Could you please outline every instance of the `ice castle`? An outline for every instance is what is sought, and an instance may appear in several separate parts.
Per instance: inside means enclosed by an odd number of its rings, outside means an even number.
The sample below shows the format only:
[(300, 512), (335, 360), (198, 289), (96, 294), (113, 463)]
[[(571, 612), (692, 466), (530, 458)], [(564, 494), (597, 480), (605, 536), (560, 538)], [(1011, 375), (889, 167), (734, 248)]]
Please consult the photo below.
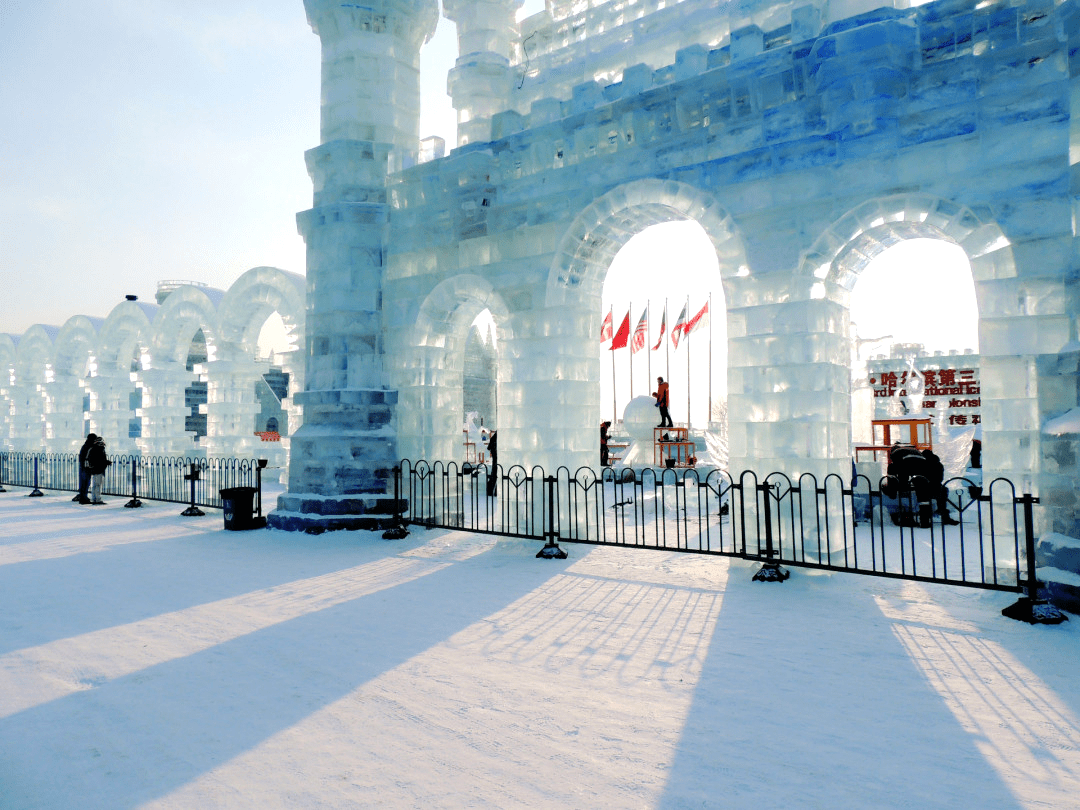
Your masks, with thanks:
[(610, 260), (633, 235), (658, 222), (693, 219), (716, 246), (727, 308), (729, 414), (731, 469), (845, 474), (851, 458), (849, 293), (863, 268), (880, 252), (905, 238), (930, 237), (954, 242), (967, 252), (978, 298), (984, 454), (988, 475), (1004, 475), (1041, 496), (1046, 528), (1080, 537), (1077, 409), (1080, 355), (1077, 338), (1080, 202), (1080, 3), (1075, 0), (940, 0), (915, 7), (905, 0), (824, 0), (807, 3), (701, 0), (548, 0), (545, 11), (518, 22), (519, 0), (444, 0), (442, 12), (456, 23), (460, 55), (447, 83), (458, 118), (458, 143), (443, 157), (437, 144), (419, 154), (418, 53), (439, 19), (437, 0), (305, 0), (308, 18), (322, 45), (321, 144), (306, 154), (315, 204), (297, 217), (308, 250), (305, 422), (293, 438), (289, 488), (270, 520), (285, 529), (365, 521), (399, 458), (450, 459), (460, 454), (463, 346), (475, 316), (487, 308), (497, 323), (500, 463), (549, 468), (589, 466), (598, 455), (600, 295)]
[[(716, 249), (726, 305), (728, 410), (730, 470), (847, 475), (852, 455), (849, 294), (868, 262), (897, 242), (919, 236), (947, 240), (966, 251), (977, 295), (984, 476), (1002, 475), (1041, 498), (1038, 530), (1080, 538), (1080, 29), (1080, 0), (942, 0), (912, 7), (909, 0), (822, 0), (805, 3), (703, 0), (548, 0), (544, 11), (519, 21), (520, 0), (443, 0), (443, 13), (456, 23), (460, 55), (447, 80), (459, 123), (456, 145), (419, 140), (419, 50), (438, 22), (438, 0), (304, 0), (309, 22), (322, 43), (321, 143), (305, 155), (314, 186), (313, 207), (297, 216), (308, 250), (307, 278), (255, 267), (224, 292), (179, 283), (158, 304), (125, 300), (103, 319), (77, 315), (59, 328), (35, 326), (19, 337), (0, 335), (0, 444), (11, 449), (69, 451), (80, 442), (87, 395), (90, 430), (112, 437), (115, 452), (183, 453), (192, 445), (185, 425), (193, 343), (206, 344), (207, 454), (247, 454), (253, 450), (254, 384), (268, 369), (255, 355), (260, 326), (279, 311), (300, 349), (280, 359), (290, 377), (288, 490), (269, 519), (278, 528), (365, 527), (379, 516), (398, 459), (460, 459), (468, 336), (476, 315), (488, 309), (496, 325), (500, 464), (575, 470), (598, 459), (600, 290), (613, 257), (631, 237), (655, 223), (697, 221)], [(126, 426), (139, 413), (143, 436), (128, 441)], [(137, 411), (129, 395), (135, 386), (143, 392)]]

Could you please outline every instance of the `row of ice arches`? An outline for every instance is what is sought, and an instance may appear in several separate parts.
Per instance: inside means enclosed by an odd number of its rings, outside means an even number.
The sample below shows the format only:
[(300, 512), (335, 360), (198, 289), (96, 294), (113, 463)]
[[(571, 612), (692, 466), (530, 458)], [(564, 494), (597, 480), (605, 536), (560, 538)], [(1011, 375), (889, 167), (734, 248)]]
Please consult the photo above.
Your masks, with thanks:
[[(225, 291), (190, 283), (161, 283), (157, 305), (127, 297), (103, 319), (76, 314), (59, 327), (35, 325), (19, 336), (0, 334), (0, 448), (25, 452), (73, 452), (79, 448), (88, 430), (104, 437), (111, 453), (125, 454), (266, 457), (272, 467), (284, 467), (286, 450), (282, 442), (265, 442), (256, 431), (276, 428), (285, 437), (300, 425), (300, 412), (285, 396), (278, 412), (259, 421), (268, 395), (262, 388), (276, 389), (271, 397), (285, 393), (281, 385), (266, 385), (271, 359), (259, 356), (259, 336), (265, 324), (277, 313), (292, 351), (277, 352), (274, 362), (282, 371), (270, 378), (285, 381), (291, 391), (302, 390), (304, 373), (302, 345), (305, 315), (305, 277), (274, 268), (261, 266), (245, 272)], [(205, 437), (191, 429), (192, 388), (205, 389)]]
[[(755, 250), (736, 221), (711, 194), (678, 181), (651, 179), (624, 184), (597, 198), (573, 218), (551, 255), (543, 304), (517, 311), (481, 263), (440, 280), (432, 273), (430, 292), (416, 297), (415, 278), (403, 268), (400, 289), (412, 298), (396, 300), (395, 257), (391, 254), (386, 298), (402, 313), (401, 330), (394, 336), (395, 367), (403, 371), (399, 386), (400, 453), (411, 458), (453, 458), (461, 451), (460, 413), (446, 406), (461, 396), (459, 356), (475, 316), (490, 310), (498, 327), (500, 428), (506, 427), (507, 453), (547, 467), (589, 465), (598, 454), (600, 353), (598, 347), (601, 290), (613, 257), (636, 234), (657, 222), (690, 219), (702, 226), (716, 250), (727, 309), (713, 316), (727, 319), (729, 428), (732, 467), (818, 473), (841, 472), (851, 464), (849, 298), (859, 274), (879, 254), (906, 238), (933, 238), (959, 245), (967, 256), (978, 302), (984, 390), (984, 422), (990, 459), (1029, 488), (1038, 469), (1038, 414), (1055, 403), (1041, 403), (1034, 358), (1057, 353), (1069, 338), (1069, 316), (1062, 308), (1061, 281), (1020, 278), (1012, 244), (990, 213), (930, 194), (914, 193), (872, 198), (823, 226), (807, 243), (792, 271), (755, 269)], [(532, 424), (523, 411), (542, 401), (545, 424)], [(581, 386), (598, 386), (591, 394), (577, 393)]]

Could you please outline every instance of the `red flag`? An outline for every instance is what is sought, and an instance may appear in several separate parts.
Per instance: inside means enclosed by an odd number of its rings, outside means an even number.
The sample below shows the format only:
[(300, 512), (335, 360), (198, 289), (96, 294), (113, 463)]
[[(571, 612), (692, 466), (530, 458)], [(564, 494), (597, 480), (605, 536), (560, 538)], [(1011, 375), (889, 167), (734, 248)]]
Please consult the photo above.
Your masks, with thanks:
[(635, 329), (631, 344), (631, 354), (635, 354), (645, 346), (647, 334), (647, 320), (648, 308), (645, 309)]
[(628, 312), (622, 321), (620, 326), (614, 336), (610, 350), (615, 350), (627, 346), (629, 334), (629, 323), (630, 313)]
[(665, 335), (666, 323), (666, 304), (665, 304), (657, 344), (651, 348), (653, 351), (657, 350), (661, 345)]
[(600, 342), (604, 342), (612, 339), (613, 332), (612, 313), (610, 308), (602, 323), (600, 334)]
[(683, 336), (683, 331), (686, 327), (687, 305), (684, 306), (678, 318), (676, 323), (673, 327), (671, 333), (671, 339), (674, 346), (677, 349), (680, 338)]
[(709, 321), (709, 304), (707, 301), (704, 306), (687, 324), (684, 328), (684, 337), (685, 337), (702, 327), (708, 325)]

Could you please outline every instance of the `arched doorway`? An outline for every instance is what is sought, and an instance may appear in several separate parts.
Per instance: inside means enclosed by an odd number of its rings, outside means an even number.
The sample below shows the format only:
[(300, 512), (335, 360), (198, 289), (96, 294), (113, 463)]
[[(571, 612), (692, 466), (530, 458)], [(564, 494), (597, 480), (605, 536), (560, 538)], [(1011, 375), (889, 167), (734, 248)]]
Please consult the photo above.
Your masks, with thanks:
[[(554, 370), (544, 356), (550, 352), (550, 344), (525, 344), (507, 352), (514, 358), (513, 377), (529, 384), (550, 406), (551, 419), (520, 435), (520, 452), (546, 468), (596, 466), (599, 450), (598, 424), (601, 420), (601, 374), (612, 374), (609, 368), (602, 369), (597, 350), (603, 310), (603, 286), (616, 255), (634, 236), (657, 224), (692, 221), (698, 224), (712, 246), (726, 305), (723, 312), (713, 303), (712, 321), (727, 321), (732, 306), (740, 305), (749, 273), (743, 241), (729, 215), (709, 193), (680, 182), (649, 179), (621, 185), (596, 200), (577, 216), (560, 243), (549, 274), (544, 319), (536, 329), (559, 335), (566, 359)], [(728, 423), (731, 436), (742, 432), (744, 422), (733, 419)], [(677, 311), (669, 305), (669, 330), (683, 307), (681, 302)], [(696, 310), (687, 314), (688, 318), (700, 312), (701, 301)], [(543, 433), (549, 427), (554, 441)]]

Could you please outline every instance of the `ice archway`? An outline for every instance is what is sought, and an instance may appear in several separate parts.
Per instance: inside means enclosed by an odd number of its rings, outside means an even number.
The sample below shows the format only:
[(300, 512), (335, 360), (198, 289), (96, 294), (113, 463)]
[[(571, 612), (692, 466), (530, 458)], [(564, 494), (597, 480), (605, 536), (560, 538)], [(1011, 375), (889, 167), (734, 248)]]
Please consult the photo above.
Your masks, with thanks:
[[(838, 357), (850, 357), (847, 310), (850, 293), (860, 273), (879, 253), (906, 239), (924, 237), (942, 239), (960, 246), (968, 257), (975, 286), (979, 317), (984, 447), (995, 468), (987, 473), (1004, 475), (1029, 488), (1039, 471), (1039, 458), (1028, 435), (1017, 431), (1017, 427), (1036, 428), (1039, 394), (1035, 369), (1036, 355), (1048, 349), (1039, 345), (1039, 333), (1052, 334), (1061, 314), (1041, 303), (1038, 311), (1029, 311), (1023, 301), (1029, 296), (1045, 297), (1037, 292), (1046, 282), (1018, 279), (1012, 246), (997, 222), (955, 202), (927, 194), (886, 196), (865, 202), (834, 221), (803, 256), (796, 275), (796, 295), (809, 297), (822, 312), (821, 331), (811, 339), (837, 343)], [(846, 379), (846, 365), (835, 368), (835, 380)]]
[[(167, 283), (169, 292), (160, 306), (135, 300), (123, 300), (104, 318), (75, 315), (60, 328), (36, 325), (21, 336), (0, 335), (0, 448), (38, 451), (71, 452), (81, 444), (84, 433), (84, 398), (89, 399), (89, 429), (106, 437), (110, 451), (161, 454), (235, 454), (273, 456), (276, 448), (260, 444), (250, 423), (229, 417), (241, 401), (246, 415), (254, 415), (254, 384), (269, 364), (256, 358), (259, 330), (271, 313), (278, 312), (293, 336), (303, 336), (305, 277), (261, 266), (245, 272), (226, 292), (194, 284)], [(184, 425), (190, 410), (185, 391), (199, 373), (215, 382), (208, 405), (215, 438), (197, 448)], [(293, 360), (299, 351), (277, 357), (290, 373), (292, 391), (303, 387), (303, 364)], [(208, 345), (207, 363), (189, 369), (193, 340), (200, 332)], [(142, 437), (129, 439), (129, 425), (134, 418), (141, 419)], [(300, 411), (286, 402), (292, 430), (299, 424)], [(278, 446), (275, 464), (285, 465), (284, 451)], [(239, 363), (246, 370), (242, 380), (232, 373)], [(134, 407), (132, 393), (142, 391), (141, 405)]]
[[(537, 314), (532, 336), (550, 338), (546, 341), (521, 341), (506, 352), (512, 359), (512, 383), (507, 393), (507, 401), (542, 402), (545, 408), (534, 414), (534, 427), (522, 437), (523, 447), (546, 457), (548, 465), (591, 466), (599, 455), (600, 389), (600, 362), (597, 352), (603, 283), (614, 257), (631, 238), (652, 225), (673, 221), (692, 220), (699, 224), (714, 246), (729, 312), (747, 304), (749, 272), (745, 245), (733, 219), (710, 192), (673, 180), (644, 179), (620, 185), (596, 199), (575, 217), (559, 243), (547, 279), (545, 309)], [(733, 418), (728, 429), (741, 436), (745, 426), (739, 418)], [(739, 361), (739, 357), (729, 352), (729, 365)], [(558, 351), (552, 352), (552, 339), (557, 339)]]
[[(488, 281), (475, 275), (464, 274), (450, 278), (436, 286), (418, 306), (415, 316), (415, 323), (404, 338), (404, 348), (394, 366), (399, 396), (398, 442), (401, 455), (413, 459), (453, 459), (461, 456), (465, 346), (471, 326), (478, 315), (486, 309), (490, 311), (495, 322), (500, 346), (512, 336), (505, 326), (509, 313), (507, 306)], [(500, 364), (500, 379), (505, 364)]]

